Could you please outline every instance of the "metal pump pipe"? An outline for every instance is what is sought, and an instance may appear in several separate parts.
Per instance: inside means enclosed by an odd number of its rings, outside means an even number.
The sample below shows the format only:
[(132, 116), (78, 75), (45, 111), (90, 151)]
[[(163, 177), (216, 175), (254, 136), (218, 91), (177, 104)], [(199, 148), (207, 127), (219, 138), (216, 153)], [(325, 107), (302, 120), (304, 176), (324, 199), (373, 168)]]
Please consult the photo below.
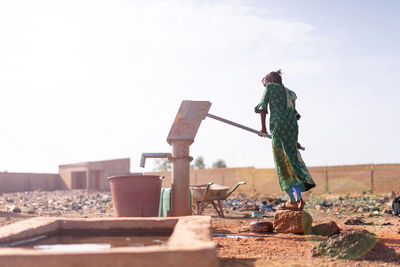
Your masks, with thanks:
[(217, 116), (209, 113), (206, 116), (219, 121), (226, 123), (231, 125), (248, 131), (254, 133), (271, 139), (271, 137), (269, 134), (263, 133), (259, 131), (254, 129), (240, 124), (223, 118)]
[(170, 159), (172, 156), (172, 154), (170, 153), (142, 153), (141, 156), (140, 167), (144, 168), (145, 166), (146, 157), (147, 158), (166, 158)]
[[(271, 135), (262, 132), (246, 126), (240, 124), (226, 119), (220, 117), (209, 113), (207, 113), (206, 116), (219, 121), (226, 123), (231, 125), (245, 130), (259, 135), (262, 136), (272, 139)], [(298, 149), (304, 150), (306, 149), (298, 144)]]
[(192, 141), (190, 140), (175, 140), (171, 142), (172, 150), (172, 158), (170, 159), (172, 163), (172, 174), (171, 178), (172, 198), (172, 209), (167, 212), (168, 216), (184, 216), (191, 215), (192, 211), (190, 205), (190, 163), (193, 158), (189, 154), (189, 148)]

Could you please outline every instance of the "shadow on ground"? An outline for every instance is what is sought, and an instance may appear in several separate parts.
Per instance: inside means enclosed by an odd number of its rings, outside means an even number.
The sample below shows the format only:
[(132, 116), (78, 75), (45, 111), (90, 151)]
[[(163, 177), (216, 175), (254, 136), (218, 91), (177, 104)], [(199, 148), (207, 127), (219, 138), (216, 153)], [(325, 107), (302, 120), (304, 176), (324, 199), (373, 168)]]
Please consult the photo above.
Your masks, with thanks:
[(17, 218), (27, 218), (36, 217), (32, 215), (20, 214), (21, 213), (6, 212), (0, 211), (0, 217)]
[(367, 254), (359, 258), (358, 260), (375, 261), (373, 262), (380, 261), (378, 262), (393, 263), (400, 263), (400, 255), (396, 253), (396, 251), (392, 248), (388, 247), (383, 243), (380, 241), (375, 244), (375, 245)]
[(255, 263), (257, 259), (250, 259), (242, 258), (244, 259), (230, 258), (220, 258), (220, 266), (223, 267), (251, 267), (255, 266)]

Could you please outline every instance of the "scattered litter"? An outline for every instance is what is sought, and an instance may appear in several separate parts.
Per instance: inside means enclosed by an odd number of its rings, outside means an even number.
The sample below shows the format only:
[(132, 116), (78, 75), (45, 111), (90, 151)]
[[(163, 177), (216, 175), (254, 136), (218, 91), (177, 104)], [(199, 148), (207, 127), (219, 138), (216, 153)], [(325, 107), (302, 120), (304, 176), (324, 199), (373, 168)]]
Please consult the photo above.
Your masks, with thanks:
[(113, 215), (111, 196), (110, 192), (95, 192), (79, 191), (59, 190), (57, 191), (35, 191), (27, 192), (5, 193), (0, 196), (0, 211), (3, 210), (10, 212), (42, 216), (61, 216), (75, 210), (80, 216), (86, 214), (93, 214), (98, 213), (108, 217)]
[(396, 216), (400, 214), (400, 197), (396, 197), (398, 198), (395, 198), (392, 204), (393, 214), (394, 215)]
[(214, 232), (213, 237), (221, 237), (236, 238), (238, 240), (240, 240), (240, 238), (260, 238), (260, 236), (245, 235), (233, 234), (225, 234), (219, 233), (215, 233)]
[(372, 223), (369, 223), (365, 222), (365, 220), (361, 217), (355, 217), (357, 218), (352, 218), (345, 221), (344, 224), (349, 225), (372, 225)]
[(259, 210), (259, 206), (256, 204), (246, 204), (240, 208), (239, 207), (239, 211), (257, 211)]
[(23, 211), (18, 207), (14, 207), (12, 210), (12, 212), (16, 213), (20, 213)]
[(252, 215), (253, 219), (255, 217), (260, 217), (265, 213), (262, 211), (252, 211)]

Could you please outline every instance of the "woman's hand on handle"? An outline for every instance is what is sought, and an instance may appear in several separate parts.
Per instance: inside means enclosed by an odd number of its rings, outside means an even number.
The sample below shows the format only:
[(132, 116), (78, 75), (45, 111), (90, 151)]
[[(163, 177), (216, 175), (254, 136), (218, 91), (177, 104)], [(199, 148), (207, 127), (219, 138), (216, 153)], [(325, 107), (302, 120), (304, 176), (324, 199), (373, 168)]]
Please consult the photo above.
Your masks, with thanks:
[(297, 144), (297, 149), (304, 150), (306, 149), (300, 145), (302, 144), (298, 143)]
[[(261, 133), (268, 134), (267, 130), (263, 128), (263, 129), (260, 130)], [(267, 137), (266, 136), (259, 134), (259, 136), (263, 137)]]

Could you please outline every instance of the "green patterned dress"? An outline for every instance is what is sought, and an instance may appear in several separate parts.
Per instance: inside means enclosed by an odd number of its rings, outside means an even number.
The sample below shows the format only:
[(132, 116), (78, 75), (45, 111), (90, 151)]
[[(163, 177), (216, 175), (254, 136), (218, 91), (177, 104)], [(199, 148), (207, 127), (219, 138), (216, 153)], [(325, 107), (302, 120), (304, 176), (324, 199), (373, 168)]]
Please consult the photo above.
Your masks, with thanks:
[(281, 84), (271, 83), (267, 83), (263, 96), (260, 102), (255, 108), (256, 113), (263, 111), (268, 112), (267, 107), (269, 103), (270, 115), (270, 130), (272, 138), (272, 143), (274, 159), (277, 173), (281, 189), (285, 191), (295, 186), (304, 192), (316, 186), (297, 148), (298, 136), (298, 126), (297, 121), (300, 117), (295, 108), (296, 93), (286, 88)]

